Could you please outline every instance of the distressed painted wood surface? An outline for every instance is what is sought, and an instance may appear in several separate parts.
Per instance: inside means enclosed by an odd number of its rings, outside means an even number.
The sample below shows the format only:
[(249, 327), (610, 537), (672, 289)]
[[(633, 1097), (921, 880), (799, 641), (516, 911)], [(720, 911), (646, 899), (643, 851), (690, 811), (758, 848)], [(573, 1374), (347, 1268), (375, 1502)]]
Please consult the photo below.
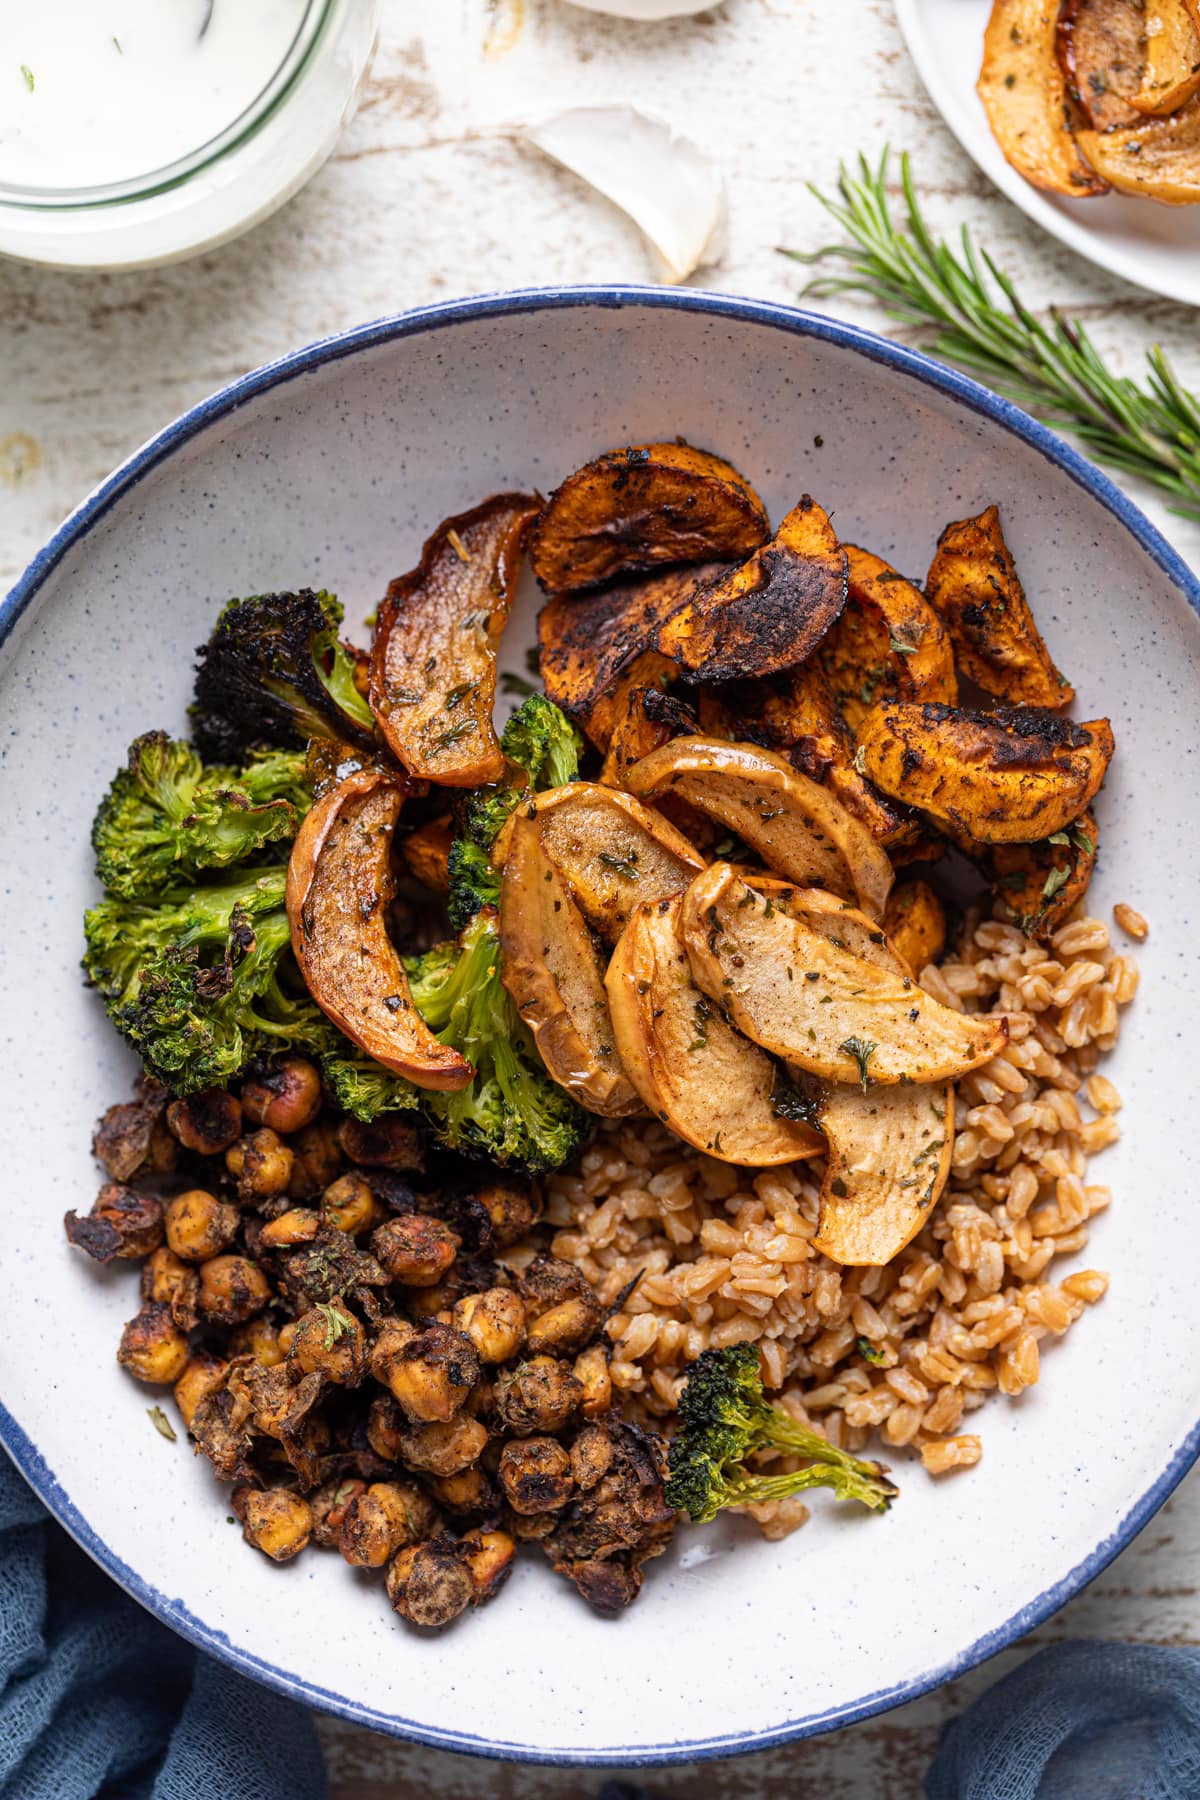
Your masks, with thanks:
[[(237, 244), (190, 264), (146, 274), (79, 276), (0, 263), (0, 582), (5, 587), (71, 506), (140, 442), (199, 398), (252, 366), (328, 332), (425, 301), (524, 284), (652, 277), (638, 232), (605, 202), (516, 140), (518, 120), (586, 99), (626, 98), (667, 115), (707, 147), (723, 169), (730, 205), (725, 245), (697, 284), (786, 300), (797, 296), (803, 273), (775, 253), (780, 244), (812, 249), (824, 239), (822, 213), (804, 183), (832, 184), (840, 156), (891, 144), (912, 150), (930, 219), (945, 229), (967, 220), (1039, 309), (1055, 302), (1084, 319), (1113, 363), (1133, 373), (1146, 343), (1161, 340), (1189, 381), (1200, 386), (1200, 345), (1192, 313), (1127, 288), (1056, 246), (989, 188), (940, 124), (911, 67), (886, 0), (733, 0), (693, 19), (642, 27), (577, 11), (561, 0), (383, 0), (382, 45), (359, 113), (327, 169), (280, 215)], [(1025, 1644), (963, 1680), (885, 1717), (783, 1752), (650, 1776), (655, 1791), (683, 1796), (906, 1800), (917, 1793), (941, 1723), (1033, 1647), (1074, 1635), (1170, 1644), (1200, 1643), (1200, 1474), (1196, 1474), (1104, 1576)], [(447, 1800), (528, 1800), (595, 1793), (601, 1777), (487, 1764), (426, 1752), (329, 1721), (322, 1725), (336, 1800), (377, 1800), (435, 1789)], [(1135, 487), (1135, 496), (1193, 561), (1200, 560), (1200, 528), (1172, 520), (1158, 501)], [(872, 308), (848, 303), (834, 310), (878, 326)]]

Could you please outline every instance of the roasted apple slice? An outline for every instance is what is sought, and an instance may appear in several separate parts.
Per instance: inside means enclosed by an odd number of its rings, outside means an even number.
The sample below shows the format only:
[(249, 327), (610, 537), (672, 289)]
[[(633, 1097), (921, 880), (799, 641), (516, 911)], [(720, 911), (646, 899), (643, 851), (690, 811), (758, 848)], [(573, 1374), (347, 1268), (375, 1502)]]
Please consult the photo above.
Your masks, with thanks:
[(501, 779), (503, 762), (492, 720), (496, 683), (496, 650), (509, 610), (523, 537), (538, 503), (524, 494), (501, 494), (444, 523), (426, 543), (417, 569), (392, 581), (379, 608), (370, 668), (369, 700), (379, 726), (393, 754), (411, 774), (450, 786), (475, 786)]
[(902, 883), (893, 888), (883, 918), (883, 927), (888, 939), (913, 974), (919, 977), (921, 971), (941, 954), (946, 941), (946, 919), (941, 900), (927, 882), (917, 879)]
[(955, 1099), (952, 1084), (906, 1087), (826, 1088), (816, 1103), (816, 1117), (828, 1144), (826, 1172), (821, 1189), (818, 1228), (812, 1247), (842, 1266), (886, 1265), (907, 1245), (928, 1220), (949, 1176), (952, 1155)]
[(434, 1037), (413, 1005), (403, 965), (386, 931), (386, 910), (395, 890), (390, 860), (395, 828), (408, 789), (401, 776), (364, 770), (350, 776), (316, 802), (302, 823), (289, 859), (286, 898), (293, 951), (312, 997), (335, 1025), (385, 1068), (425, 1088), (453, 1091), (467, 1086), (473, 1075), (472, 1063)]
[(1182, 108), (1200, 88), (1200, 32), (1197, 28), (1196, 7), (1181, 0), (1154, 0), (1143, 18), (1144, 61), (1140, 86), (1130, 97), (1131, 105), (1141, 113), (1158, 116), (1172, 115)]
[[(1001, 528), (998, 508), (993, 504), (978, 516), (950, 523), (942, 532), (925, 584), (929, 601), (945, 622), (961, 673), (981, 689), (1010, 704), (1060, 708), (1074, 699), (1074, 690), (1057, 669), (1035, 624)], [(955, 702), (955, 695), (895, 696)], [(875, 699), (883, 701), (893, 697), (881, 692)]]
[(875, 917), (881, 916), (894, 875), (888, 857), (866, 828), (816, 782), (801, 774), (780, 754), (755, 746), (694, 737), (673, 739), (628, 771), (625, 786), (644, 799), (673, 795), (692, 808), (716, 818), (742, 838), (770, 868), (789, 880), (825, 887), (847, 899), (854, 898)]
[(1103, 193), (1107, 183), (1084, 160), (1072, 134), (1067, 88), (1057, 55), (1056, 34), (1058, 7), (1047, 0), (994, 0), (984, 39), (984, 54), (977, 90), (997, 142), (1008, 163), (1035, 187), (1077, 198)]
[(746, 479), (725, 460), (689, 445), (675, 442), (633, 446), (604, 454), (569, 476), (554, 492), (531, 533), (530, 554), (534, 573), (545, 592), (559, 595), (599, 585), (625, 572), (650, 569), (661, 565), (744, 558), (770, 535), (766, 510)]
[(807, 494), (784, 518), (775, 536), (742, 565), (702, 586), (658, 631), (657, 648), (677, 663), (686, 680), (710, 682), (768, 675), (802, 662), (822, 639), (844, 607), (847, 589), (846, 558), (824, 510)]
[(860, 764), (869, 778), (884, 791), (977, 840), (992, 843), (1034, 842), (1065, 828), (1087, 808), (1102, 784), (1114, 747), (1111, 725), (1104, 719), (1078, 724), (1044, 709), (1003, 707), (987, 714), (935, 705), (902, 704), (876, 707), (859, 731)]
[(1081, 130), (1077, 137), (1083, 152), (1114, 189), (1169, 205), (1191, 205), (1200, 203), (1200, 95), (1179, 112), (1162, 119), (1147, 118), (1137, 125), (1103, 132)]
[(506, 847), (500, 898), (500, 934), (503, 982), (533, 1036), (548, 1073), (590, 1112), (613, 1118), (641, 1110), (638, 1096), (622, 1067), (597, 954), (583, 916), (562, 876), (542, 853), (538, 820), (516, 816)]
[(685, 1141), (719, 1159), (753, 1168), (792, 1162), (823, 1150), (822, 1138), (807, 1124), (782, 1116), (771, 1103), (778, 1072), (770, 1057), (735, 1029), (693, 982), (689, 960), (677, 931), (681, 902), (678, 896), (635, 908), (612, 955), (606, 982), (617, 1045), (623, 1063), (647, 1108)]
[(543, 793), (523, 812), (538, 818), (542, 851), (563, 877), (588, 921), (608, 943), (614, 943), (636, 906), (681, 891), (704, 864), (704, 859), (680, 832), (663, 817), (628, 794), (606, 785), (579, 782)]
[(1056, 34), (1058, 56), (1069, 95), (1088, 124), (1100, 130), (1136, 121), (1138, 114), (1129, 97), (1138, 92), (1142, 82), (1145, 42), (1145, 14), (1132, 0), (1064, 0), (1059, 10)]
[(849, 588), (848, 604), (820, 646), (819, 656), (839, 709), (853, 731), (873, 703), (888, 699), (921, 699), (953, 704), (957, 702), (957, 681), (949, 639), (941, 619), (919, 591), (884, 560), (855, 546), (846, 545)]
[(685, 893), (680, 926), (696, 985), (723, 1007), (732, 1024), (768, 1051), (830, 1082), (891, 1085), (949, 1080), (990, 1059), (1008, 1042), (1007, 1019), (968, 1016), (941, 1005), (921, 990), (909, 975), (879, 968), (847, 950), (748, 885), (728, 864), (716, 863), (695, 879)]

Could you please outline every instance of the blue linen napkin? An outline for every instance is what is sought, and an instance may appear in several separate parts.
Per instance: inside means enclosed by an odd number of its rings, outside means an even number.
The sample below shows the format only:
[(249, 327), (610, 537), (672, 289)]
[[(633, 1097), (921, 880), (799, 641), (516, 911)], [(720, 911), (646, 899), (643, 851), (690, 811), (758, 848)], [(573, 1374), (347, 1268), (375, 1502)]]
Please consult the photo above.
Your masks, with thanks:
[(236, 1800), (328, 1800), (323, 1764), (312, 1720), (302, 1708), (244, 1679), (189, 1646), (120, 1591), (50, 1518), (7, 1457), (0, 1451), (0, 1800)]

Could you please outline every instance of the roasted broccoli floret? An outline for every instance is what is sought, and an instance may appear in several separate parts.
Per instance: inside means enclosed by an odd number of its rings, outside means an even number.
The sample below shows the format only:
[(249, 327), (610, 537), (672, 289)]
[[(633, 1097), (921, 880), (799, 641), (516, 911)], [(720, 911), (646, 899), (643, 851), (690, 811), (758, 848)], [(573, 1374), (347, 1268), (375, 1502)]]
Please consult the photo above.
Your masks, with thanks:
[(420, 1105), (421, 1091), (411, 1082), (394, 1074), (356, 1049), (348, 1040), (343, 1040), (341, 1050), (328, 1052), (320, 1057), (322, 1073), (337, 1105), (358, 1120), (368, 1123), (384, 1113), (411, 1110)]
[(426, 1091), (422, 1101), (439, 1137), (450, 1148), (482, 1154), (504, 1166), (543, 1170), (559, 1167), (573, 1155), (585, 1137), (589, 1118), (545, 1073), (528, 1032), (501, 981), (497, 914), (490, 905), (477, 912), (457, 941), (405, 961), (413, 1001), (434, 1034), (469, 1058), (476, 1071), (471, 1084), (456, 1093)]
[(448, 856), (449, 889), (447, 903), (451, 926), (461, 932), (482, 907), (498, 905), (500, 894), (500, 871), (493, 866), (487, 853), (468, 838), (461, 837), (453, 839)]
[(291, 839), (311, 800), (304, 778), (304, 755), (276, 750), (253, 759), (244, 770), (206, 766), (188, 744), (172, 740), (164, 732), (149, 732), (131, 744), (126, 765), (117, 773), (94, 818), (92, 833), (97, 872), (109, 894), (124, 899), (147, 899), (170, 885), (179, 886), (207, 870), (223, 869), (253, 858), (265, 845)]
[(373, 715), (355, 685), (353, 658), (337, 637), (343, 611), (335, 597), (323, 591), (303, 590), (232, 601), (225, 607), (207, 644), (200, 647), (191, 717), (195, 742), (204, 757), (219, 762), (239, 762), (251, 749), (264, 745), (292, 746), (312, 738), (336, 738), (367, 749), (375, 742)]
[[(812, 1487), (829, 1487), (838, 1499), (854, 1499), (873, 1510), (885, 1509), (898, 1492), (881, 1465), (852, 1457), (766, 1401), (760, 1376), (758, 1349), (751, 1343), (704, 1351), (692, 1366), (679, 1400), (679, 1427), (669, 1450), (669, 1477), (664, 1491), (668, 1504), (687, 1512), (694, 1522), (709, 1522), (721, 1508), (782, 1499)], [(810, 1459), (808, 1466), (792, 1473), (753, 1472), (745, 1467), (746, 1459), (762, 1449)]]
[(529, 785), (539, 791), (564, 785), (576, 779), (583, 741), (575, 727), (561, 710), (542, 694), (534, 693), (507, 720), (500, 739), (501, 750), (506, 759), (526, 772)]

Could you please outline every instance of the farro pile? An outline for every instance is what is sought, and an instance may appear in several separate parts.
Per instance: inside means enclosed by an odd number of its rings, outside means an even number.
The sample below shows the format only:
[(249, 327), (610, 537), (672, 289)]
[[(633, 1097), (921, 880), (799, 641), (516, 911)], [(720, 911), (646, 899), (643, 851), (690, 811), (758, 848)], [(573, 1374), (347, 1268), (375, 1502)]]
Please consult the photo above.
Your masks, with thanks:
[[(975, 912), (965, 918), (957, 955), (923, 971), (920, 984), (945, 1005), (1008, 1013), (1012, 1038), (1003, 1056), (960, 1079), (952, 1177), (929, 1224), (886, 1268), (843, 1269), (812, 1250), (820, 1175), (805, 1164), (755, 1173), (718, 1162), (688, 1148), (657, 1122), (612, 1123), (578, 1163), (549, 1183), (555, 1252), (576, 1262), (610, 1304), (638, 1270), (643, 1277), (611, 1323), (614, 1384), (656, 1416), (672, 1413), (689, 1362), (710, 1345), (758, 1341), (767, 1384), (798, 1418), (815, 1424), (840, 1446), (858, 1450), (877, 1432), (884, 1446), (914, 1446), (932, 1474), (970, 1466), (981, 1457), (980, 1439), (961, 1427), (993, 1390), (1012, 1396), (1039, 1379), (1039, 1340), (1060, 1335), (1107, 1289), (1108, 1276), (1092, 1269), (1049, 1279), (1051, 1261), (1084, 1248), (1090, 1218), (1110, 1204), (1109, 1188), (1087, 1184), (1088, 1158), (1117, 1140), (1120, 1096), (1096, 1065), (1117, 1038), (1120, 1008), (1133, 998), (1139, 977), (1134, 961), (1113, 949), (1107, 925), (1092, 916), (1070, 920), (1043, 946), (1010, 925)], [(798, 1499), (752, 1509), (767, 1536), (783, 1536), (808, 1516)], [(1130, 936), (1146, 935), (1140, 916), (1123, 907), (1116, 916)]]

